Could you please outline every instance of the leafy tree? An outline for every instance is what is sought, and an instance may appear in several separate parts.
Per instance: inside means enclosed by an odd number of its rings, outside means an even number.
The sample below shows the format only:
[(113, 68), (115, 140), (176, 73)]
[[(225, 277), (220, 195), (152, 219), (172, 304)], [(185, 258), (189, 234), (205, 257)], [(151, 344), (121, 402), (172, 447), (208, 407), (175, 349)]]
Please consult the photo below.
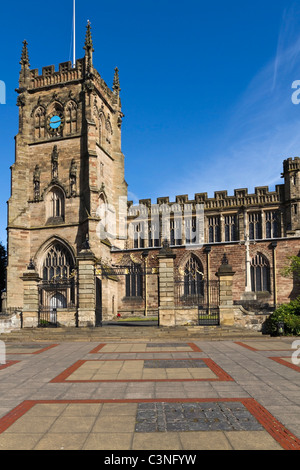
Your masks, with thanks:
[(291, 335), (300, 336), (300, 297), (299, 297), (287, 304), (282, 305), (276, 309), (269, 319), (269, 326), (271, 333), (276, 334), (278, 326), (278, 322), (284, 322), (284, 331), (286, 335)]
[(293, 276), (293, 275), (300, 279), (300, 256), (290, 256), (289, 258), (288, 256), (289, 263), (282, 271), (283, 276), (288, 277)]

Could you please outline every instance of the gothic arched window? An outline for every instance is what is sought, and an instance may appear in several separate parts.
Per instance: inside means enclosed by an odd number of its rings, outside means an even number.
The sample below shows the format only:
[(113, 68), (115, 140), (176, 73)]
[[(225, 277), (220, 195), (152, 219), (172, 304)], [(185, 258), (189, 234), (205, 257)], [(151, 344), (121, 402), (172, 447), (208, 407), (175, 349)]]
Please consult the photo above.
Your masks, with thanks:
[(103, 113), (100, 113), (99, 118), (99, 129), (98, 133), (99, 137), (99, 145), (103, 147), (104, 143), (105, 125), (105, 118)]
[(62, 279), (66, 280), (69, 279), (73, 269), (74, 269), (74, 264), (70, 252), (60, 243), (56, 243), (49, 249), (44, 259), (42, 276), (44, 281), (53, 281), (56, 279)]
[(40, 106), (35, 110), (34, 115), (35, 138), (38, 139), (45, 137), (45, 110), (44, 108)]
[(77, 106), (75, 102), (71, 101), (67, 104), (66, 109), (66, 133), (68, 134), (72, 134), (77, 132)]
[(260, 292), (265, 291), (270, 292), (270, 267), (269, 262), (265, 256), (258, 252), (253, 258), (251, 264), (251, 287), (253, 292)]
[(184, 296), (193, 295), (203, 295), (204, 290), (203, 287), (203, 268), (200, 262), (195, 256), (191, 256), (185, 266), (184, 273)]
[(261, 239), (262, 237), (261, 215), (260, 213), (250, 213), (249, 216), (249, 236), (250, 240)]
[(278, 216), (277, 212), (275, 211), (267, 211), (265, 215), (266, 219), (266, 238), (277, 238), (279, 233)]
[(64, 222), (65, 218), (65, 199), (63, 191), (59, 187), (55, 187), (49, 192), (47, 196), (47, 200), (46, 204), (47, 204), (46, 210), (47, 214), (47, 223), (60, 223)]

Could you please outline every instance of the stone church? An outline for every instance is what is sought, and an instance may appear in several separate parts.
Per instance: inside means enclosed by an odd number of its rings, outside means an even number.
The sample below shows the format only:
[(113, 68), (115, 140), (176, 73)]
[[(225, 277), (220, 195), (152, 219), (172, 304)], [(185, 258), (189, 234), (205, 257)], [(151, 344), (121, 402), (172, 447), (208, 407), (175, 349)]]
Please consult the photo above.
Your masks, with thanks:
[(159, 325), (239, 324), (246, 325), (249, 318), (258, 318), (261, 313), (269, 314), (276, 306), (299, 295), (300, 289), (297, 280), (284, 277), (282, 271), (290, 256), (300, 254), (300, 157), (289, 158), (283, 162), (282, 183), (271, 192), (268, 187), (257, 187), (252, 195), (244, 188), (235, 190), (233, 196), (224, 191), (216, 191), (212, 199), (205, 193), (197, 193), (191, 201), (187, 195), (178, 195), (173, 202), (167, 197), (158, 198), (155, 203), (146, 198), (135, 205), (127, 199), (127, 184), (124, 178), (124, 157), (121, 147), (122, 114), (118, 68), (115, 72), (112, 87), (108, 87), (94, 67), (91, 27), (88, 22), (84, 47), (84, 57), (73, 66), (70, 62), (60, 63), (57, 71), (53, 65), (43, 67), (41, 72), (30, 68), (27, 42), (23, 43), (17, 102), (19, 110), (19, 129), (16, 138), (15, 161), (11, 169), (11, 195), (8, 202), (8, 260), (6, 302), (7, 308), (21, 308), (23, 328), (53, 324), (64, 326), (99, 326), (115, 318), (140, 315), (158, 318)]

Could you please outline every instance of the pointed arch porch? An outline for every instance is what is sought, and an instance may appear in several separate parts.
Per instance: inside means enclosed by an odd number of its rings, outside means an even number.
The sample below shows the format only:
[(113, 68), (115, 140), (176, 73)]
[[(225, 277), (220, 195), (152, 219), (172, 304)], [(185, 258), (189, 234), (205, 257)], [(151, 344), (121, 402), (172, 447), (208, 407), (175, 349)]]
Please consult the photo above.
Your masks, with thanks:
[(38, 326), (57, 326), (59, 323), (67, 326), (76, 326), (77, 320), (77, 277), (76, 260), (74, 251), (68, 242), (60, 237), (54, 236), (48, 239), (39, 249), (35, 257), (35, 264), (40, 280), (38, 287), (39, 304), (38, 319)]

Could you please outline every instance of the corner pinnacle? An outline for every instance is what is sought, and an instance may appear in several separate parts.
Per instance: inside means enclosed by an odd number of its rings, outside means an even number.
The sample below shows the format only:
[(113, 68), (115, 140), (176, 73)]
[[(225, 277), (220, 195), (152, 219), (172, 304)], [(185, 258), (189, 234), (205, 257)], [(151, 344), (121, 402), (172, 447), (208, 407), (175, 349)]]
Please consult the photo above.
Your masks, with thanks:
[(23, 41), (23, 46), (22, 51), (20, 63), (22, 67), (23, 68), (30, 67), (29, 60), (28, 51), (28, 47), (27, 49), (28, 44), (26, 40)]
[(84, 49), (86, 50), (86, 52), (90, 51), (94, 52), (92, 39), (91, 30), (91, 24), (89, 20), (88, 21), (87, 23), (86, 34)]
[(113, 83), (113, 89), (116, 94), (119, 94), (120, 90), (121, 91), (120, 87), (119, 74), (119, 70), (116, 66), (115, 71)]

